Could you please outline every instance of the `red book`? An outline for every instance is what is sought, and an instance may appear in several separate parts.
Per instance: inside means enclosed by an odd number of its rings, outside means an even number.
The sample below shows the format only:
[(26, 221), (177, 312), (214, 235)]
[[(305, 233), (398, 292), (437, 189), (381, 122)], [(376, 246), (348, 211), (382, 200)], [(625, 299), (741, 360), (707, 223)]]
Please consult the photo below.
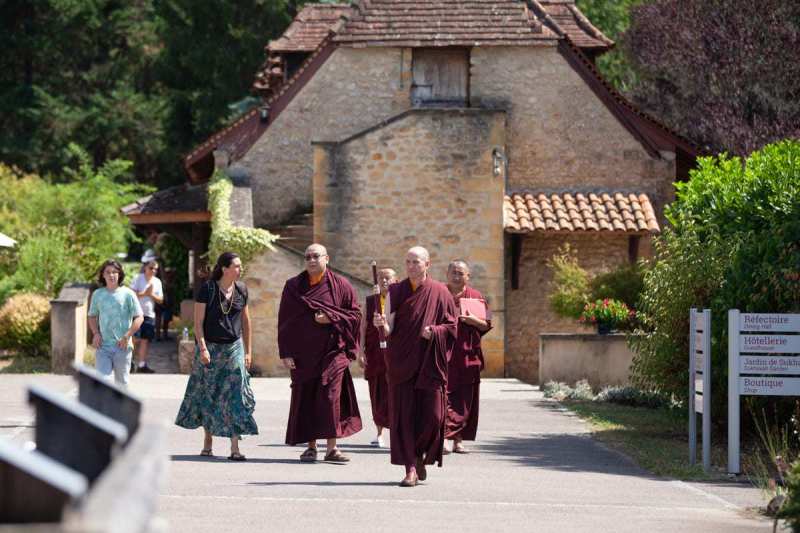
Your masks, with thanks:
[(486, 320), (487, 314), (485, 300), (474, 298), (460, 298), (459, 301), (461, 315), (465, 315), (470, 314), (482, 320)]

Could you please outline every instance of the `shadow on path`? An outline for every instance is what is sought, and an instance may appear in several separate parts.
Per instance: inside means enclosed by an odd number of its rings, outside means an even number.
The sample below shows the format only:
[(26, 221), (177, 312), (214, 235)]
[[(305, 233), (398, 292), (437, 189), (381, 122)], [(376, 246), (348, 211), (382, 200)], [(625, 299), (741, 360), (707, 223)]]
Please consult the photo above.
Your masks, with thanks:
[(322, 481), (287, 481), (285, 482), (277, 481), (275, 482), (251, 482), (247, 485), (264, 486), (312, 486), (329, 487), (352, 486), (396, 486), (398, 482), (344, 482)]

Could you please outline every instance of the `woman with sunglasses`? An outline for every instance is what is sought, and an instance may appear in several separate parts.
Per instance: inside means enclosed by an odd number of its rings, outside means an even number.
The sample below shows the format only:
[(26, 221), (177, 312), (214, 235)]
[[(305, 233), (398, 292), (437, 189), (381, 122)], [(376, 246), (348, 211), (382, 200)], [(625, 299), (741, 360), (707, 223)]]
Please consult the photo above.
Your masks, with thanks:
[(248, 369), (251, 364), (251, 326), (248, 305), (248, 293), (245, 284), (239, 281), (242, 265), (238, 254), (226, 252), (219, 256), (211, 276), (199, 292), (194, 307), (194, 332), (196, 343), (195, 358), (183, 401), (176, 420), (176, 425), (189, 429), (204, 427), (204, 443), (200, 456), (212, 457), (212, 436), (231, 438), (231, 453), (228, 459), (234, 461), (245, 461), (246, 457), (239, 451), (239, 441), (242, 435), (258, 435), (258, 428), (253, 416), (255, 401), (249, 381)]

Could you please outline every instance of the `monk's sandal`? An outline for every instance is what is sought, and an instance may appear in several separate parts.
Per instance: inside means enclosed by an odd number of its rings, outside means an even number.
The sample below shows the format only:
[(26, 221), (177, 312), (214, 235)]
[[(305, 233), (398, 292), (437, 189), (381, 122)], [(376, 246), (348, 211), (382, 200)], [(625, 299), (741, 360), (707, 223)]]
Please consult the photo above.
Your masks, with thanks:
[(324, 461), (328, 462), (339, 463), (345, 463), (350, 461), (350, 458), (343, 454), (338, 448), (334, 448), (327, 453), (324, 458)]
[(317, 452), (316, 448), (307, 448), (300, 456), (300, 461), (310, 463), (316, 462), (317, 458)]

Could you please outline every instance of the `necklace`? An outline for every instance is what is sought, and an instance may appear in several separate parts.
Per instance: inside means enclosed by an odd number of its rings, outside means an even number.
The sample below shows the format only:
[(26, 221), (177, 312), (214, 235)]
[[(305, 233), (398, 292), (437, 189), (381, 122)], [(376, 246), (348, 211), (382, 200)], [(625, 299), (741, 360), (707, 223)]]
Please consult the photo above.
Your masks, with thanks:
[(235, 287), (236, 286), (232, 285), (232, 291), (229, 305), (227, 311), (225, 309), (223, 303), (225, 295), (221, 287), (218, 282), (219, 298), (219, 304), (221, 312), (226, 316), (229, 314), (233, 306), (234, 301), (235, 297)]

